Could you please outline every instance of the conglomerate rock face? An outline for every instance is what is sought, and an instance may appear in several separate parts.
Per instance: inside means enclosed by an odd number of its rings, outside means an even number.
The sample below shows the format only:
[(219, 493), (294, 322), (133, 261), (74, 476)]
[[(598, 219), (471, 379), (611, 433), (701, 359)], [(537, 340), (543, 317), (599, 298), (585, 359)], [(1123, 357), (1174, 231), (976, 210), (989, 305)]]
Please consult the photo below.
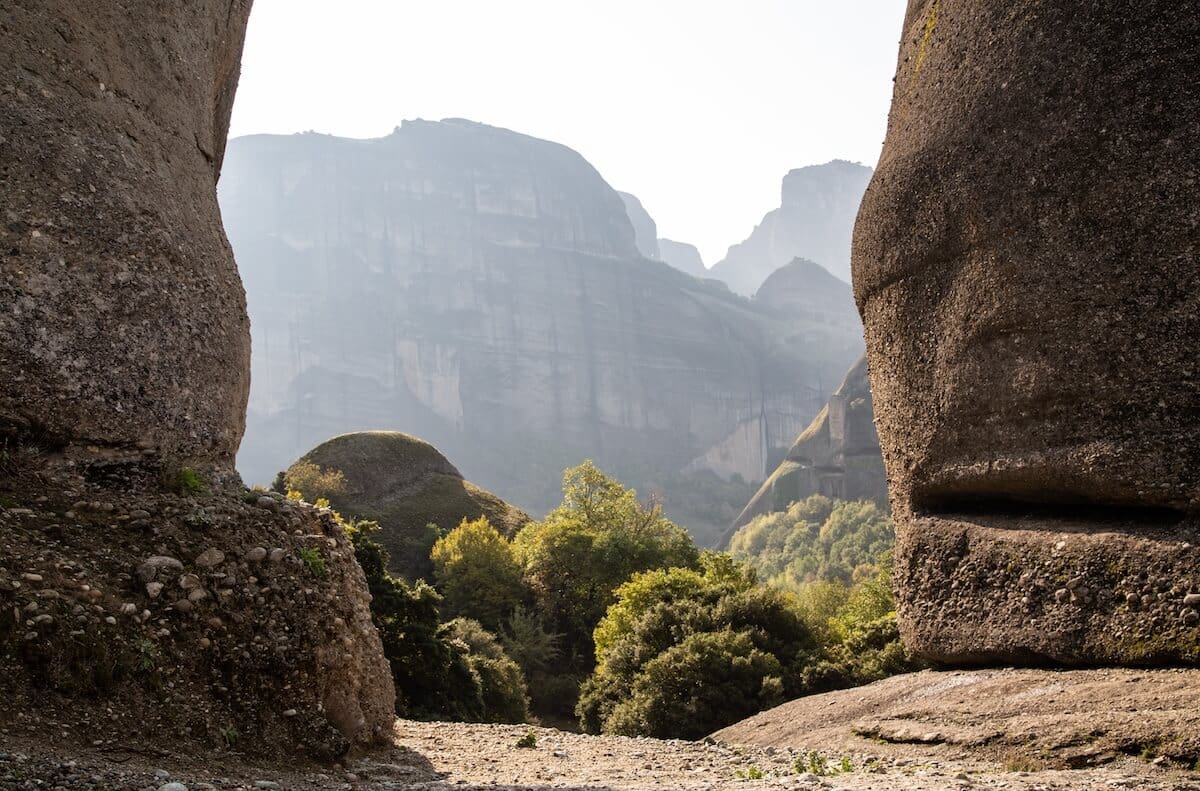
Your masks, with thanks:
[(3, 274), (0, 289), (0, 433), (35, 437), (55, 445), (90, 445), (117, 450), (152, 448), (206, 465), (230, 468), (242, 433), (248, 386), (249, 330), (241, 284), (221, 226), (215, 195), (250, 0), (202, 0), (181, 4), (159, 1), (125, 3), (15, 0), (6, 4), (0, 35), (0, 193)]
[(31, 706), (87, 726), (99, 744), (109, 737), (184, 745), (226, 743), (259, 753), (299, 750), (328, 759), (389, 734), (395, 694), (379, 638), (371, 622), (366, 584), (347, 539), (330, 515), (238, 489), (233, 460), (243, 429), (249, 374), (249, 331), (242, 288), (220, 221), (215, 195), (250, 0), (123, 3), (11, 0), (0, 18), (0, 476), (0, 694), (0, 728), (11, 728)]
[(886, 146), (858, 217), (853, 250), (855, 291), (865, 323), (876, 415), (898, 525), (897, 580), (901, 626), (909, 645), (928, 658), (949, 662), (1151, 663), (1200, 660), (1200, 356), (1200, 266), (1197, 262), (1200, 152), (1200, 3), (951, 2), (912, 0), (907, 11)]

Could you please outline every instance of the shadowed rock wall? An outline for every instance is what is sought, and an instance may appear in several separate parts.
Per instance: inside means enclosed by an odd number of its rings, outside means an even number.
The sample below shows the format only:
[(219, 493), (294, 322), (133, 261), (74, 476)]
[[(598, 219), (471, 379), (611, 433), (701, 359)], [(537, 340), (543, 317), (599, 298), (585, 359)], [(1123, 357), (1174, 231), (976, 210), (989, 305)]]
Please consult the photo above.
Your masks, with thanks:
[(1200, 561), (1197, 513), (1200, 509), (1200, 358), (1200, 268), (1197, 264), (1200, 127), (1200, 2), (976, 3), (912, 0), (906, 17), (885, 150), (858, 217), (853, 248), (855, 292), (864, 318), (876, 414), (898, 525), (897, 574), (899, 616), (907, 642), (925, 657), (942, 661), (1158, 662), (1200, 659)]
[(128, 3), (14, 0), (6, 3), (0, 37), (0, 191), (3, 274), (0, 285), (0, 432), (36, 435), (52, 443), (132, 450), (137, 444), (229, 469), (242, 434), (248, 384), (249, 334), (242, 288), (221, 226), (214, 188), (221, 164), (250, 0), (202, 0), (181, 4), (156, 0)]

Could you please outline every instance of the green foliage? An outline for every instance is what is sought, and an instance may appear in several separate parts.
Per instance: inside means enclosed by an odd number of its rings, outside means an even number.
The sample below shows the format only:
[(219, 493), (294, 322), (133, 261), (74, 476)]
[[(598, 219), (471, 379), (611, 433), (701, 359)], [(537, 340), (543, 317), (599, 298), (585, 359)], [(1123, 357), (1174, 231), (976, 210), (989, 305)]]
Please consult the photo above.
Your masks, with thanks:
[(510, 617), (526, 596), (521, 567), (511, 545), (489, 522), (485, 516), (473, 521), (464, 520), (461, 524), (434, 544), (431, 553), (437, 586), (444, 597), (443, 612), (445, 617), (463, 616), (475, 619), (489, 629), (498, 630)]
[(240, 738), (240, 734), (238, 730), (233, 724), (229, 724), (220, 730), (220, 734), (226, 746), (232, 748), (236, 746)]
[(396, 687), (398, 713), (418, 718), (470, 721), (519, 721), (525, 718), (526, 705), (523, 679), (516, 664), (506, 657), (495, 639), (476, 623), (461, 622), (439, 625), (440, 594), (423, 580), (412, 584), (388, 575), (388, 553), (373, 537), (380, 527), (372, 521), (344, 523), (357, 559), (364, 572), (372, 598), (372, 618), (380, 634)]
[(300, 549), (298, 554), (300, 558), (311, 573), (318, 578), (325, 578), (327, 571), (325, 560), (318, 549), (314, 547), (305, 547)]
[(918, 668), (920, 664), (903, 650), (896, 624), (890, 574), (890, 554), (894, 539), (891, 521), (871, 503), (835, 501), (820, 495), (791, 504), (787, 511), (760, 516), (736, 533), (730, 543), (730, 553), (753, 566), (772, 586), (796, 592), (803, 621), (822, 647), (820, 654), (803, 670), (799, 686), (809, 693), (866, 683)]
[(343, 472), (339, 470), (324, 470), (317, 465), (307, 461), (300, 461), (290, 467), (285, 473), (281, 473), (282, 481), (277, 477), (276, 484), (282, 483), (281, 493), (286, 494), (292, 491), (300, 492), (307, 501), (314, 502), (318, 499), (332, 499), (346, 491), (346, 480)]
[(872, 566), (894, 545), (894, 531), (890, 519), (871, 502), (834, 501), (819, 494), (792, 504), (786, 511), (760, 515), (738, 531), (730, 541), (729, 551), (735, 558), (750, 563), (764, 579), (778, 586), (795, 590), (802, 584), (815, 581), (852, 582), (858, 569)]
[(724, 555), (705, 553), (700, 562), (702, 571), (684, 568), (639, 573), (616, 591), (617, 601), (596, 628), (597, 669), (582, 687), (577, 712), (584, 731), (665, 737), (696, 738), (747, 716), (799, 692), (803, 669), (817, 648), (791, 595), (757, 585), (753, 572)]
[(688, 534), (663, 517), (658, 505), (644, 506), (637, 501), (635, 491), (630, 491), (588, 462), (564, 472), (563, 502), (542, 521), (525, 526), (513, 542), (539, 611), (546, 617), (550, 629), (562, 634), (569, 667), (586, 672), (590, 667), (592, 656), (592, 631), (614, 599), (614, 590), (634, 574), (648, 569), (697, 566), (698, 553)]
[(449, 641), (455, 649), (464, 653), (469, 668), (479, 687), (482, 704), (480, 719), (490, 722), (517, 723), (526, 721), (529, 715), (526, 683), (520, 667), (506, 654), (499, 641), (478, 622), (463, 618), (459, 618), (440, 626), (438, 635)]
[(537, 737), (534, 731), (531, 730), (526, 732), (523, 736), (518, 739), (515, 746), (521, 749), (532, 749), (536, 747), (537, 743)]
[(197, 470), (188, 466), (180, 466), (176, 472), (174, 483), (174, 488), (183, 496), (194, 496), (203, 494), (208, 490), (204, 480)]

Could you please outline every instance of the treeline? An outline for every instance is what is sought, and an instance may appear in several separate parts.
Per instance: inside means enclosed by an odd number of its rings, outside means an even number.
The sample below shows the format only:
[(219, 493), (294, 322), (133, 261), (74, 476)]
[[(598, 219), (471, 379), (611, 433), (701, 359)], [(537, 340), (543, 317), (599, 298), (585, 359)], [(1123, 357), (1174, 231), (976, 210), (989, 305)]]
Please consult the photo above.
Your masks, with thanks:
[[(588, 731), (692, 739), (794, 696), (877, 679), (913, 666), (898, 643), (886, 562), (891, 523), (871, 506), (809, 499), (766, 526), (757, 520), (734, 537), (735, 554), (700, 553), (686, 532), (665, 518), (658, 506), (639, 503), (635, 494), (587, 462), (564, 473), (562, 503), (544, 519), (525, 526), (510, 541), (483, 518), (440, 532), (429, 553), (428, 579), (407, 580), (391, 576), (375, 523), (343, 518), (373, 595), (372, 611), (396, 682), (399, 714), (416, 718), (506, 722), (573, 717)], [(283, 481), (293, 496), (315, 501), (338, 486), (337, 474), (304, 468)], [(821, 555), (815, 566), (788, 552)]]

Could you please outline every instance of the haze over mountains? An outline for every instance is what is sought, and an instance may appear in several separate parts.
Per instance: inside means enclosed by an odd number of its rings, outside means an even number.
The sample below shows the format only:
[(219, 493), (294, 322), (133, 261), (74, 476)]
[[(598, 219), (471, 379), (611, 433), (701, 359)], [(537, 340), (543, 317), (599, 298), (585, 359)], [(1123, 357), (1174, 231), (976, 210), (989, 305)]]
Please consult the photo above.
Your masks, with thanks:
[(861, 329), (848, 286), (809, 262), (781, 272), (780, 287), (751, 300), (673, 268), (697, 268), (686, 246), (658, 240), (652, 219), (632, 196), (618, 195), (580, 155), (564, 146), (470, 121), (406, 122), (387, 138), (359, 141), (315, 134), (246, 137), (230, 141), (220, 187), (224, 220), (246, 286), (253, 338), (252, 387), (239, 467), (249, 482), (265, 482), (308, 449), (335, 434), (368, 429), (397, 429), (432, 442), (472, 480), (536, 515), (557, 503), (560, 471), (589, 457), (644, 494), (659, 494), (671, 515), (704, 540), (717, 535), (743, 506), (750, 489), (731, 494), (727, 502), (702, 501), (724, 480), (752, 484), (765, 479), (862, 351)]

